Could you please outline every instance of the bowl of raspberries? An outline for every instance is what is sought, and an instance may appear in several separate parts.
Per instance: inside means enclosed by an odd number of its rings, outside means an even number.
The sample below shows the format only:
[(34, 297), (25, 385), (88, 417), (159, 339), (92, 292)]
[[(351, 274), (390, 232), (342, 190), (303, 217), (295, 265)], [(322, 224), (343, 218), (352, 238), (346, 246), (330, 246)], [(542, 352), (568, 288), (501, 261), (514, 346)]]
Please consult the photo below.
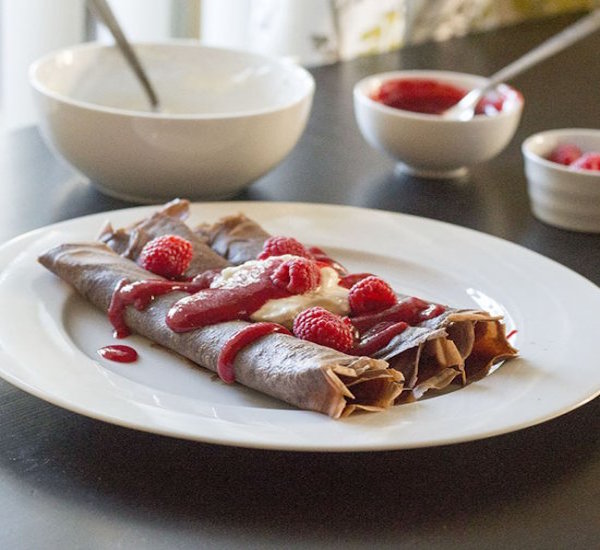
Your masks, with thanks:
[(529, 196), (533, 213), (539, 220), (554, 226), (575, 231), (596, 233), (600, 232), (600, 129), (580, 129), (574, 128), (544, 131), (527, 138), (522, 145)]

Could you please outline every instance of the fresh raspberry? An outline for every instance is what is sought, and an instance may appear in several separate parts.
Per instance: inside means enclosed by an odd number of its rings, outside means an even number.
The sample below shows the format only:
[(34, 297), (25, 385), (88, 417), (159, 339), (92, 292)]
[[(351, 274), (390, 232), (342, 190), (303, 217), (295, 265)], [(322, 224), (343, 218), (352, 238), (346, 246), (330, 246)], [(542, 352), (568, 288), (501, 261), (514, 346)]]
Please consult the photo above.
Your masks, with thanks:
[(353, 329), (347, 318), (343, 318), (328, 311), (321, 307), (316, 306), (305, 310), (296, 316), (293, 323), (293, 332), (296, 337), (335, 349), (342, 352), (349, 352), (353, 347), (354, 342)]
[(548, 157), (550, 161), (564, 165), (570, 165), (579, 158), (581, 157), (582, 151), (575, 144), (565, 144), (559, 145), (554, 148)]
[(575, 162), (571, 164), (571, 168), (578, 170), (583, 170), (600, 171), (600, 152), (588, 152), (579, 157)]
[(300, 242), (293, 238), (280, 236), (274, 236), (265, 241), (262, 252), (257, 257), (258, 260), (263, 260), (269, 257), (275, 256), (279, 256), (288, 254), (312, 259), (312, 255), (308, 251)]
[(280, 264), (270, 275), (271, 281), (278, 287), (284, 289), (293, 294), (302, 294), (316, 289), (320, 282), (320, 270), (315, 262), (305, 258), (298, 257), (286, 261)]
[(193, 255), (193, 248), (191, 243), (187, 240), (181, 237), (174, 235), (165, 235), (154, 239), (148, 242), (143, 248), (139, 257), (138, 262), (143, 268), (156, 274), (168, 278), (175, 278), (183, 275), (190, 263)]
[(380, 311), (392, 306), (397, 302), (397, 298), (392, 288), (381, 278), (374, 276), (369, 276), (354, 284), (351, 288), (348, 297), (351, 310), (353, 314), (358, 315)]

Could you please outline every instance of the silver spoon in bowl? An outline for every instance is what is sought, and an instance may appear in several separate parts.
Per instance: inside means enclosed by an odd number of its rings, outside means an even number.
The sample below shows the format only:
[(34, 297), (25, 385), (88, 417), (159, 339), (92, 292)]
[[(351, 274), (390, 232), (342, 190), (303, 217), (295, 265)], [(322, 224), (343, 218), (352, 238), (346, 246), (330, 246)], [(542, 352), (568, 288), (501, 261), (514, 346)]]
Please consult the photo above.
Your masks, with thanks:
[(476, 106), (484, 95), (490, 90), (528, 69), (534, 65), (557, 53), (590, 34), (600, 27), (600, 9), (597, 9), (563, 30), (491, 76), (485, 85), (471, 90), (456, 104), (441, 114), (442, 118), (457, 120), (470, 120), (474, 116)]
[(158, 111), (160, 106), (158, 97), (138, 57), (125, 35), (118, 21), (106, 0), (89, 0), (88, 4), (90, 8), (105, 25), (109, 30), (113, 36), (120, 50), (141, 84), (153, 110)]

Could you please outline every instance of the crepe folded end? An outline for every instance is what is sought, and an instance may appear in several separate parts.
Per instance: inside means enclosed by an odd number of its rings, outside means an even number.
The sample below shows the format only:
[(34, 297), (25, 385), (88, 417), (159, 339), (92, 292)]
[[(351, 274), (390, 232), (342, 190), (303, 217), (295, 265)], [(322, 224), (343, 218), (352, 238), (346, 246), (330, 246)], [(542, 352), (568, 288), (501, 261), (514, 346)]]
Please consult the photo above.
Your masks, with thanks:
[(484, 311), (478, 310), (463, 310), (449, 309), (445, 314), (424, 324), (431, 324), (446, 331), (446, 339), (454, 345), (461, 358), (461, 375), (458, 379), (463, 385), (480, 379), (489, 373), (493, 366), (502, 361), (517, 356), (519, 352), (507, 341), (506, 328), (501, 316), (494, 316)]
[(415, 401), (419, 399), (430, 390), (442, 390), (458, 379), (464, 381), (464, 360), (453, 341), (447, 338), (447, 334), (443, 328), (427, 329), (420, 327), (410, 327), (398, 338), (392, 340), (382, 351), (378, 356), (388, 361), (391, 368), (401, 373), (405, 380), (403, 391), (396, 399), (396, 404)]
[(264, 243), (271, 235), (267, 232), (257, 223), (242, 213), (226, 216), (211, 224), (205, 223), (197, 226), (194, 230), (213, 250), (236, 266), (258, 256), (262, 250)]
[[(387, 362), (379, 359), (352, 356), (284, 334), (269, 334), (258, 339), (241, 349), (234, 359), (235, 380), (243, 385), (301, 408), (324, 413), (334, 418), (347, 416), (358, 410), (377, 411), (390, 407), (402, 390), (403, 376), (388, 368)], [(125, 279), (130, 282), (161, 278), (147, 272), (132, 261), (119, 255), (102, 243), (83, 243), (79, 244), (63, 244), (48, 251), (39, 258), (40, 263), (73, 287), (90, 302), (103, 311), (108, 311), (114, 289)], [(250, 324), (244, 321), (232, 321), (208, 326), (182, 333), (173, 332), (166, 324), (167, 313), (175, 302), (186, 295), (180, 291), (156, 297), (147, 308), (141, 311), (129, 305), (125, 310), (124, 319), (130, 330), (212, 371), (217, 373), (220, 353), (228, 341)]]
[(510, 345), (506, 337), (505, 327), (500, 318), (479, 310), (465, 310), (447, 309), (444, 314), (410, 328), (388, 344), (377, 356), (388, 361), (391, 367), (401, 372), (405, 377), (404, 392), (397, 398), (396, 403), (415, 401), (431, 390), (442, 390), (455, 383), (463, 385), (482, 378), (489, 373), (494, 364), (517, 355), (517, 350)]
[[(275, 334), (260, 339), (242, 350), (234, 362), (236, 381), (287, 402), (292, 402), (299, 408), (321, 412), (333, 418), (346, 417), (357, 411), (382, 411), (392, 406), (403, 388), (403, 375), (388, 368), (387, 362), (367, 357), (349, 356), (323, 346), (306, 342), (285, 334)], [(301, 387), (307, 391), (297, 391)]]
[(347, 366), (340, 364), (324, 368), (323, 372), (334, 388), (338, 397), (329, 404), (327, 414), (334, 418), (346, 417), (357, 411), (363, 410), (373, 412), (382, 411), (393, 405), (402, 391), (404, 379), (402, 374), (388, 367), (387, 362), (360, 357)]
[(509, 343), (506, 332), (506, 327), (500, 316), (493, 316), (481, 311), (457, 311), (448, 316), (448, 325), (446, 329), (450, 338), (456, 345), (464, 359), (465, 382), (472, 382), (485, 377), (496, 363), (518, 356), (518, 350)]

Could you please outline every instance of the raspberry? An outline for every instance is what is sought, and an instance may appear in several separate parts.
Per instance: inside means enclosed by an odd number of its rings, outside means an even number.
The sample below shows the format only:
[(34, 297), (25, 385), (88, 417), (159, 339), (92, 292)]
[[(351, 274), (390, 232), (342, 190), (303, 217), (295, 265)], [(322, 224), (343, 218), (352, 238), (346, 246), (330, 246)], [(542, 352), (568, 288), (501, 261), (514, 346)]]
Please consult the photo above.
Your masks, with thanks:
[(358, 315), (366, 313), (377, 312), (392, 306), (397, 302), (397, 298), (392, 288), (382, 279), (375, 276), (369, 276), (354, 284), (350, 290), (348, 298), (350, 307), (353, 314)]
[(317, 265), (314, 261), (304, 258), (298, 257), (286, 261), (279, 265), (270, 275), (271, 281), (278, 287), (284, 289), (293, 294), (302, 294), (315, 289), (320, 284), (320, 271)]
[(279, 256), (288, 254), (313, 259), (312, 255), (308, 251), (300, 242), (293, 238), (280, 236), (274, 236), (265, 241), (262, 252), (257, 257), (258, 260), (263, 260), (269, 257), (275, 256)]
[(583, 170), (600, 171), (600, 152), (588, 152), (579, 157), (575, 162), (571, 164), (571, 168), (579, 170)]
[(566, 165), (570, 165), (582, 155), (582, 152), (575, 144), (565, 144), (559, 145), (553, 149), (548, 158), (550, 161), (561, 164)]
[(335, 349), (341, 352), (349, 352), (353, 347), (354, 342), (352, 326), (347, 318), (343, 318), (328, 311), (321, 307), (316, 306), (305, 310), (296, 316), (293, 323), (293, 332), (296, 337)]
[(141, 267), (158, 275), (168, 278), (175, 278), (183, 275), (190, 263), (193, 255), (193, 248), (191, 243), (187, 240), (175, 235), (165, 235), (154, 239), (148, 242), (143, 248), (139, 257), (138, 262)]

